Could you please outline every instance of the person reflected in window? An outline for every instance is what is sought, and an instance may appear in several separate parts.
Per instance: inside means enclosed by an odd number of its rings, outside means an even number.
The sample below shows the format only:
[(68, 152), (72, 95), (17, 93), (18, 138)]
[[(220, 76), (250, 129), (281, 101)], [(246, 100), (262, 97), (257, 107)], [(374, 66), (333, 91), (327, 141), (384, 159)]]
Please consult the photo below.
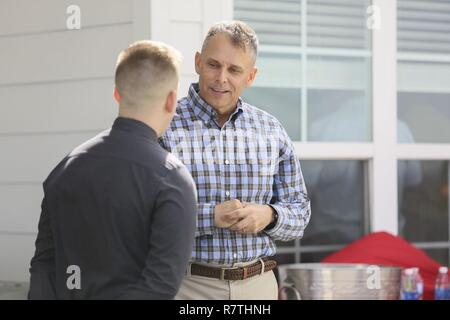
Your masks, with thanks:
[[(306, 173), (312, 203), (315, 213), (302, 241), (302, 245), (321, 245), (346, 244), (363, 236), (365, 229), (364, 223), (366, 207), (366, 175), (364, 167), (361, 161), (351, 160), (332, 160), (328, 161), (311, 161), (308, 165)], [(314, 141), (339, 142), (362, 142), (370, 140), (371, 118), (363, 94), (349, 92), (349, 96), (340, 103), (336, 110), (322, 117), (311, 123), (308, 133), (309, 140)], [(422, 173), (419, 161), (401, 161), (398, 166), (398, 174), (399, 196), (401, 200), (404, 187), (418, 185), (422, 179)], [(397, 126), (398, 142), (403, 143), (414, 143), (413, 135), (407, 125), (398, 119)], [(405, 221), (404, 214), (399, 210), (399, 233), (404, 227)]]

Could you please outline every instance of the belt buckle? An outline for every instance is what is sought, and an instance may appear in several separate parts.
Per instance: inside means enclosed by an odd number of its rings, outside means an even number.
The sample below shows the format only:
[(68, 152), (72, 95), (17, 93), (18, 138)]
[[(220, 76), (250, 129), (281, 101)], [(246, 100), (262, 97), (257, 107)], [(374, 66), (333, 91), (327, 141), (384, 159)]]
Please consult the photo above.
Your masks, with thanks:
[(232, 267), (228, 268), (221, 268), (220, 271), (219, 279), (222, 281), (226, 280), (224, 279), (225, 277), (225, 271), (228, 270), (234, 270), (240, 268), (238, 267)]

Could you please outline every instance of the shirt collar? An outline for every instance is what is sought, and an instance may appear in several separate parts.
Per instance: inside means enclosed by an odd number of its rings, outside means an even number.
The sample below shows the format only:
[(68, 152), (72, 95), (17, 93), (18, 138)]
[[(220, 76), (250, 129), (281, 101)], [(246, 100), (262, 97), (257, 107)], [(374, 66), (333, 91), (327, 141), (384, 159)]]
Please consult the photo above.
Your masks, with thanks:
[[(203, 99), (199, 94), (199, 83), (192, 83), (189, 89), (188, 96), (190, 100), (190, 105), (194, 112), (197, 118), (198, 118), (205, 122), (209, 122), (211, 120), (217, 120), (217, 113), (214, 108)], [(243, 105), (242, 100), (239, 96), (235, 112), (233, 112), (232, 116), (233, 122), (243, 111)]]
[(139, 135), (151, 140), (157, 141), (157, 134), (154, 129), (149, 126), (143, 122), (134, 119), (121, 117), (117, 117), (113, 124), (112, 129), (115, 130), (120, 130)]

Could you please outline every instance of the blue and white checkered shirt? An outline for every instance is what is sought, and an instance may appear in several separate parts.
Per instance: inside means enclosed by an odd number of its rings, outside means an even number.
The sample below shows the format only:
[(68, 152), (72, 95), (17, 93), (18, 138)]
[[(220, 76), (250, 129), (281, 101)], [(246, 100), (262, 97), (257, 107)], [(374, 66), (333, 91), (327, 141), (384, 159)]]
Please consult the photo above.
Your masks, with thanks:
[[(288, 241), (302, 236), (310, 218), (310, 204), (303, 178), (299, 161), (295, 154), (293, 145), (285, 130), (277, 119), (265, 112), (246, 103), (239, 99), (236, 110), (222, 127), (217, 124), (217, 112), (198, 95), (198, 84), (191, 84), (188, 96), (179, 101), (176, 113), (170, 127), (160, 139), (161, 146), (174, 154), (185, 164), (196, 182), (198, 194), (198, 216), (195, 246), (192, 255), (192, 261), (222, 264), (251, 261), (263, 256), (271, 256), (275, 254), (275, 240)], [(214, 206), (232, 199), (238, 199), (243, 202), (262, 204), (270, 204), (278, 213), (277, 223), (272, 229), (259, 232), (257, 235), (243, 234), (224, 228), (214, 227)]]

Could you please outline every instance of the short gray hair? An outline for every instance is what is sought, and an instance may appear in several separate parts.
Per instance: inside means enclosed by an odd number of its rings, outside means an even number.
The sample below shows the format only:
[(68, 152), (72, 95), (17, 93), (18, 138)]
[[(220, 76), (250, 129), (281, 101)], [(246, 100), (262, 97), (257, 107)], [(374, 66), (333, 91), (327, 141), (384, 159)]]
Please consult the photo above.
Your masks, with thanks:
[(232, 21), (230, 22), (221, 22), (217, 23), (210, 28), (204, 40), (202, 47), (202, 51), (204, 50), (210, 38), (220, 33), (224, 33), (228, 35), (234, 45), (241, 48), (246, 52), (248, 48), (256, 61), (258, 50), (258, 39), (256, 34), (254, 30), (247, 24), (241, 21)]

